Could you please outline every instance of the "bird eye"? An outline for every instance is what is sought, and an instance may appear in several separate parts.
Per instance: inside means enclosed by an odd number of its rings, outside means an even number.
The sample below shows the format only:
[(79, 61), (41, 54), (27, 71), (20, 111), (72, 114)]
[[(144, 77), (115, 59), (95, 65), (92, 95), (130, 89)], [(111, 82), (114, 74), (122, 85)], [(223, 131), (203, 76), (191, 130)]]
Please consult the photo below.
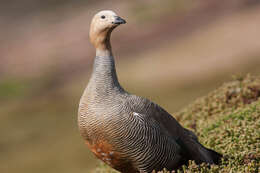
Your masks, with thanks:
[(100, 17), (103, 19), (105, 19), (105, 16), (103, 15)]

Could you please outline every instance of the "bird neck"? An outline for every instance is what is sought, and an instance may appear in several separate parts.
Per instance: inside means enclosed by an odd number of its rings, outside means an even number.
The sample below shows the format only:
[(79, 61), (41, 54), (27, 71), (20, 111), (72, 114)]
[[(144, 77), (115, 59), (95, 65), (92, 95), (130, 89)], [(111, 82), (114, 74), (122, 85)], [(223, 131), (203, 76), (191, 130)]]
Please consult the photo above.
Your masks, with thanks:
[(112, 93), (112, 91), (118, 90), (122, 91), (122, 89), (118, 81), (115, 65), (114, 58), (112, 52), (111, 46), (110, 45), (110, 49), (106, 49), (100, 50), (102, 49), (96, 49), (96, 56), (94, 62), (93, 70), (91, 78), (89, 84), (91, 87), (92, 85), (91, 90), (94, 90), (100, 94), (106, 95), (107, 94)]

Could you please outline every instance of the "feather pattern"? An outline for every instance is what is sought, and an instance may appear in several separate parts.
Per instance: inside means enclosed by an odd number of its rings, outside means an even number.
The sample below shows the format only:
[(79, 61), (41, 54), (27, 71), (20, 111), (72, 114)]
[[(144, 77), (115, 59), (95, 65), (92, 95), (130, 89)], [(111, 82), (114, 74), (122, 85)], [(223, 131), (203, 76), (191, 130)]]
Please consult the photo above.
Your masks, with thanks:
[[(80, 100), (78, 118), (78, 124), (80, 132), (93, 153), (99, 158), (111, 166), (118, 170), (126, 173), (145, 172), (152, 172), (152, 170), (159, 170), (166, 168), (170, 170), (178, 168), (182, 164), (190, 160), (194, 160), (198, 163), (204, 162), (212, 164), (221, 157), (221, 155), (202, 146), (198, 141), (194, 133), (184, 128), (165, 110), (156, 104), (146, 99), (129, 93), (124, 90), (119, 83), (117, 77), (114, 59), (109, 40), (111, 31), (116, 27), (112, 27), (112, 29), (107, 31), (107, 34), (102, 33), (102, 37), (105, 36), (109, 38), (98, 38), (99, 33), (94, 33), (96, 39), (90, 39), (99, 41), (95, 44), (97, 51), (92, 74), (88, 84)], [(90, 25), (95, 27), (95, 31), (99, 29), (95, 24)], [(107, 11), (102, 14), (111, 14)], [(94, 23), (98, 20), (94, 18)], [(105, 50), (100, 50), (101, 46)], [(100, 40), (106, 40), (101, 43)]]

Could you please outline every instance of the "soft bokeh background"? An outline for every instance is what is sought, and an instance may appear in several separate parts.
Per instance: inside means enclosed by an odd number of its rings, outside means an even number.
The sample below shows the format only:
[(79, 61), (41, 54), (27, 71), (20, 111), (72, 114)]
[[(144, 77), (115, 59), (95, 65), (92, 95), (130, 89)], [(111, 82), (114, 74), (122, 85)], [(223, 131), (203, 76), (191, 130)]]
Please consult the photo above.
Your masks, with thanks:
[(95, 13), (103, 9), (111, 9), (127, 20), (127, 24), (117, 28), (112, 37), (112, 41), (120, 82), (128, 91), (151, 99), (173, 113), (191, 102), (196, 98), (204, 95), (225, 81), (230, 80), (232, 75), (260, 74), (260, 0), (215, 0), (207, 1), (199, 0), (195, 1), (181, 0), (105, 0), (101, 1), (87, 0), (23, 0), (1, 1), (0, 7), (0, 169), (0, 173), (25, 173), (58, 172), (69, 173), (73, 172), (82, 173), (90, 172), (99, 163), (86, 147), (78, 132), (77, 125), (77, 110), (80, 97), (88, 81), (95, 52), (88, 40), (88, 33), (90, 20)]

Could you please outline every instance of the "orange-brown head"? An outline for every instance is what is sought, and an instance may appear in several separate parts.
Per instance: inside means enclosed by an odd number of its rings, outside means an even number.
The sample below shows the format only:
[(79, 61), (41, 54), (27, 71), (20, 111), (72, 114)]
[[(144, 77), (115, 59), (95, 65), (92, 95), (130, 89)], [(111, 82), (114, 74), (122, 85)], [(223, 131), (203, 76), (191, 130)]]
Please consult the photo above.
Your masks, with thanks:
[(90, 32), (89, 34), (91, 43), (95, 46), (95, 48), (101, 51), (108, 50), (112, 49), (111, 48), (110, 43), (110, 35), (113, 29), (120, 25), (120, 24), (124, 24), (127, 22), (126, 21), (118, 16), (115, 12), (109, 10), (105, 10), (99, 12), (93, 17), (90, 28)]

